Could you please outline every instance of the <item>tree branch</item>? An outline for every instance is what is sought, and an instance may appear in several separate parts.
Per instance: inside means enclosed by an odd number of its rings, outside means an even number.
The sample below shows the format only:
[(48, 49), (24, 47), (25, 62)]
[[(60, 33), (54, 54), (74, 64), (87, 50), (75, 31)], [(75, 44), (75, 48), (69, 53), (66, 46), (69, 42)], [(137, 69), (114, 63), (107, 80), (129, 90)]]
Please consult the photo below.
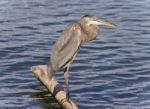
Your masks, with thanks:
[(71, 100), (68, 101), (70, 102), (67, 101), (66, 96), (66, 92), (64, 90), (59, 84), (54, 77), (52, 80), (49, 79), (47, 75), (48, 75), (47, 72), (48, 74), (47, 69), (47, 65), (37, 65), (39, 66), (35, 66), (31, 67), (31, 70), (36, 77), (37, 79), (38, 77), (39, 81), (41, 81), (44, 85), (55, 98), (61, 106), (65, 109), (78, 109), (77, 105)]

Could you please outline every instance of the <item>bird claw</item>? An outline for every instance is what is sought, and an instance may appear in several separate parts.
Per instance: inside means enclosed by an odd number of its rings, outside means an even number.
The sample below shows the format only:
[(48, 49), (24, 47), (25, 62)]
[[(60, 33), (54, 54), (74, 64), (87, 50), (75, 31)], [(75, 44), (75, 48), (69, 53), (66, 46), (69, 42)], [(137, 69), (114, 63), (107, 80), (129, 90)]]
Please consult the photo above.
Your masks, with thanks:
[(68, 103), (72, 105), (72, 104), (71, 100), (66, 98)]

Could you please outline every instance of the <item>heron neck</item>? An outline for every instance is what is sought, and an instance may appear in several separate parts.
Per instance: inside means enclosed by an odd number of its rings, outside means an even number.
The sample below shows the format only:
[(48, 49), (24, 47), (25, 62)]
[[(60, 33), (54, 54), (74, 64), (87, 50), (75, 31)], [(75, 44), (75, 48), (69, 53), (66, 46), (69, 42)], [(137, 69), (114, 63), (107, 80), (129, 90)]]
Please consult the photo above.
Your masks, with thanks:
[(82, 29), (83, 31), (83, 35), (80, 37), (82, 37), (82, 41), (85, 42), (93, 40), (96, 38), (99, 32), (99, 27), (95, 26), (88, 26), (85, 24), (81, 23)]

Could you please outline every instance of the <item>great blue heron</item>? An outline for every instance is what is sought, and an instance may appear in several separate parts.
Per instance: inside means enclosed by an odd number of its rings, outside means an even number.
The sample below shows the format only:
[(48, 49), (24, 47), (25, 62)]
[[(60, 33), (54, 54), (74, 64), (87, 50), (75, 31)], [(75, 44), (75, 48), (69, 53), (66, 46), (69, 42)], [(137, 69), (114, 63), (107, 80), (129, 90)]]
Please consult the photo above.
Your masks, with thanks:
[(62, 68), (64, 68), (64, 75), (66, 87), (66, 98), (69, 102), (69, 83), (68, 85), (69, 69), (70, 63), (72, 62), (80, 48), (83, 43), (86, 42), (90, 41), (96, 38), (99, 32), (99, 26), (97, 25), (102, 25), (114, 28), (116, 27), (114, 24), (107, 22), (102, 21), (95, 17), (96, 16), (84, 15), (80, 20), (80, 21), (69, 24), (64, 30), (54, 45), (52, 49), (50, 60), (50, 62), (48, 66), (48, 70), (50, 79), (52, 79), (52, 78), (57, 71)]

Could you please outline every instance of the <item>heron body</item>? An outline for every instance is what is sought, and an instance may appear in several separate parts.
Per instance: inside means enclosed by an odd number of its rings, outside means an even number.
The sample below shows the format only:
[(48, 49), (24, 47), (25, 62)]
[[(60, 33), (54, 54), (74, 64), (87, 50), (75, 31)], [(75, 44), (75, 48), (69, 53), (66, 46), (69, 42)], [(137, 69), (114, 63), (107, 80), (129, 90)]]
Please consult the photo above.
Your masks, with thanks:
[(48, 70), (50, 79), (53, 77), (58, 70), (64, 68), (64, 73), (65, 81), (67, 88), (67, 98), (69, 101), (69, 86), (68, 82), (69, 72), (69, 66), (75, 57), (81, 46), (84, 42), (87, 42), (92, 40), (96, 38), (99, 32), (99, 26), (97, 25), (104, 25), (112, 27), (114, 27), (116, 26), (112, 24), (107, 22), (99, 21), (96, 17), (92, 16), (83, 16), (80, 21), (72, 23), (67, 26), (66, 27), (54, 45), (52, 49), (50, 60), (50, 62), (48, 66)]

